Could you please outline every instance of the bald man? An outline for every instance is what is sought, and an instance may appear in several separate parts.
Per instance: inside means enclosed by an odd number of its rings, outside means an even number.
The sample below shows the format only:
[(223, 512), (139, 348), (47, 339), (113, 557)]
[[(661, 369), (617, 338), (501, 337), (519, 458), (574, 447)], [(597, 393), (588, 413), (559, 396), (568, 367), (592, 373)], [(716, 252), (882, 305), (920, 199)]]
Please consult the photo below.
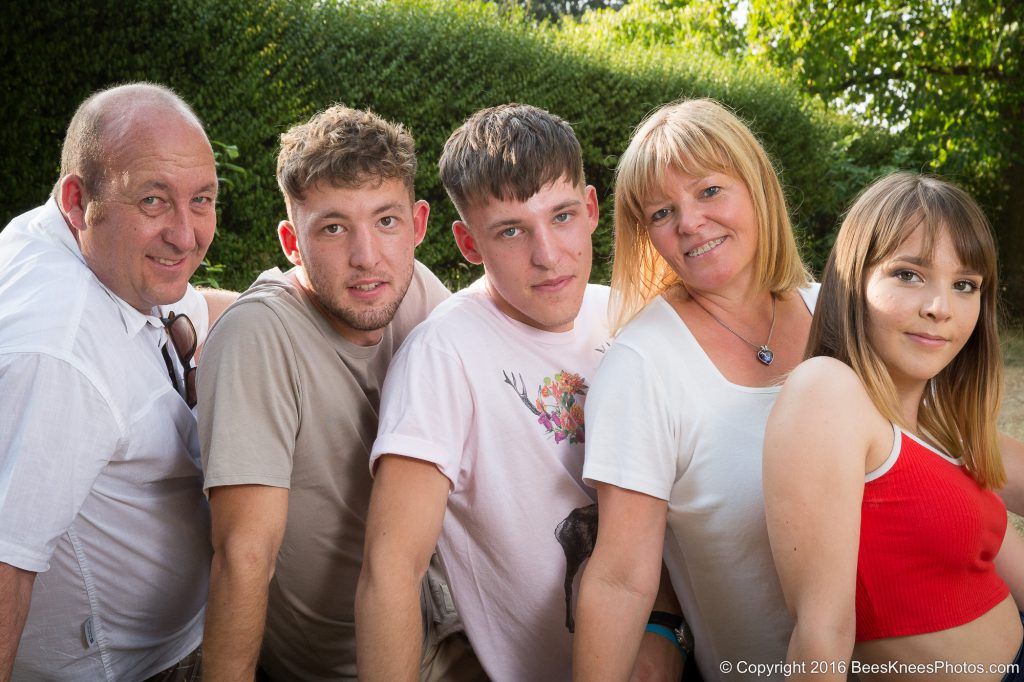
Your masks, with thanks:
[(185, 680), (197, 678), (210, 557), (208, 508), (203, 495), (195, 421), (193, 352), (210, 326), (208, 301), (188, 284), (214, 236), (217, 179), (212, 151), (199, 119), (175, 93), (158, 85), (135, 83), (96, 93), (80, 106), (69, 125), (62, 153), (60, 177), (47, 203), (14, 219), (0, 235), (0, 622), (0, 680), (78, 680)]

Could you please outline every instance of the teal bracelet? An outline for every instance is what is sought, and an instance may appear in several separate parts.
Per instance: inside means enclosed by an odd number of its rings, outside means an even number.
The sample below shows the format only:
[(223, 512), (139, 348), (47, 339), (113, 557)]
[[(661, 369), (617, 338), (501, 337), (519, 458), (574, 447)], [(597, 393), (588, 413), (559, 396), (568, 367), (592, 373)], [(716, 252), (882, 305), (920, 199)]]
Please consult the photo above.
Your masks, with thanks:
[(670, 641), (680, 652), (685, 660), (687, 653), (679, 641), (674, 631), (663, 625), (648, 623), (645, 627), (645, 632), (649, 632), (660, 636)]

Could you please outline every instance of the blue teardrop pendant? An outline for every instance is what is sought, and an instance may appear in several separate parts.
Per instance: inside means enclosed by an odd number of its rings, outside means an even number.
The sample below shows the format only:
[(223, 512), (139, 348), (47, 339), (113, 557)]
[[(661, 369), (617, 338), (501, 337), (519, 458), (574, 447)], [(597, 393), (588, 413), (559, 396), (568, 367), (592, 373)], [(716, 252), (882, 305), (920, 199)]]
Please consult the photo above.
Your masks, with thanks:
[(774, 354), (767, 345), (762, 345), (759, 349), (756, 354), (759, 361), (766, 366), (771, 364), (774, 358)]

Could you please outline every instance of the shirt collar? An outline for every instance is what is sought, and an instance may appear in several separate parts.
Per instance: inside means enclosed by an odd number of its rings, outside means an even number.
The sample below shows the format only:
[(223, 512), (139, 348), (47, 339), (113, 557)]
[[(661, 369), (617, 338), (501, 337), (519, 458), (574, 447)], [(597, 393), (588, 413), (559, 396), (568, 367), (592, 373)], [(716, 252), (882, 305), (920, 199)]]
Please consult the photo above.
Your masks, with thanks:
[(159, 316), (159, 308), (152, 309), (155, 314), (144, 314), (120, 298), (97, 278), (100, 285), (116, 304), (125, 327), (125, 331), (130, 338), (134, 338), (147, 325), (162, 332), (164, 328), (163, 322)]
[(59, 244), (65, 248), (84, 264), (84, 258), (79, 245), (58, 206), (56, 199), (51, 196), (44, 206), (43, 214), (38, 222), (39, 226)]

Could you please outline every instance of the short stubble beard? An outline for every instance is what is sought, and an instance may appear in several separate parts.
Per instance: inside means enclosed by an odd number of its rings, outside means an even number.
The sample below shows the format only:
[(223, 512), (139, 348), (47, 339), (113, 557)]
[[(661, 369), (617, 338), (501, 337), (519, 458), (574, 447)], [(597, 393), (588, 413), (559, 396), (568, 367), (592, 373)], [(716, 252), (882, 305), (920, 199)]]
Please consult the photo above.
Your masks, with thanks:
[[(320, 308), (330, 316), (352, 329), (367, 332), (380, 330), (386, 327), (392, 321), (406, 294), (411, 283), (414, 267), (411, 263), (410, 267), (401, 279), (403, 283), (401, 289), (396, 289), (397, 295), (394, 300), (383, 307), (360, 311), (338, 305), (333, 301), (326, 297), (321, 293), (332, 290), (327, 282), (320, 281), (318, 276), (306, 268), (306, 276), (312, 286), (312, 293)], [(395, 284), (396, 280), (392, 280), (391, 285)]]

